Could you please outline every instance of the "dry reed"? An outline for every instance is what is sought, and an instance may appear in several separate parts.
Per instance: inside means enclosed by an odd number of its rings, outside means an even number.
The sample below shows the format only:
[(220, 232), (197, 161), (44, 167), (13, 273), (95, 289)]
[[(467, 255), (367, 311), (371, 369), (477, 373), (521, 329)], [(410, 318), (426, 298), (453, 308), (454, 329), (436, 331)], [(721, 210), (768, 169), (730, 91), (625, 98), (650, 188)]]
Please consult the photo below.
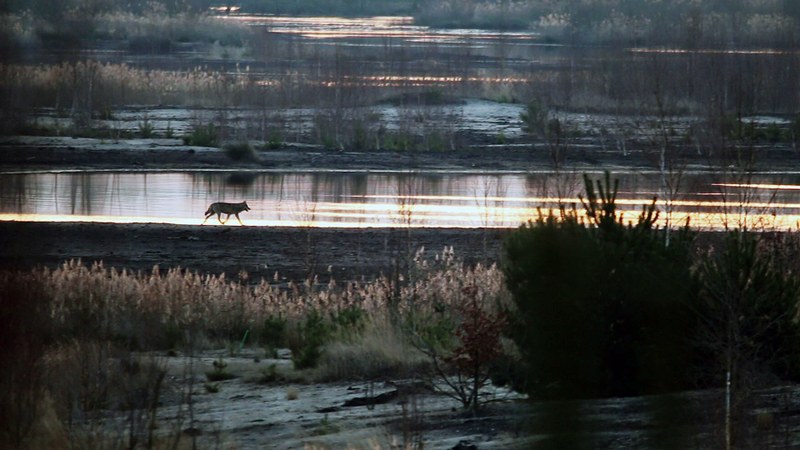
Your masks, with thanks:
[(182, 71), (150, 70), (139, 69), (125, 64), (104, 63), (89, 60), (48, 65), (0, 64), (0, 90), (8, 93), (6, 107), (24, 109), (32, 107), (47, 107), (62, 110), (73, 108), (76, 99), (91, 103), (95, 109), (110, 108), (116, 105), (176, 105), (192, 107), (220, 107), (237, 106), (240, 100), (252, 98), (255, 93), (263, 93), (263, 89), (244, 71), (238, 74), (229, 74), (207, 70), (204, 66)]
[(466, 267), (445, 251), (439, 262), (418, 261), (409, 279), (397, 290), (390, 279), (381, 277), (369, 282), (349, 282), (339, 286), (334, 280), (323, 286), (311, 282), (282, 285), (265, 280), (253, 285), (229, 279), (224, 275), (203, 275), (179, 268), (164, 271), (156, 267), (148, 273), (107, 268), (100, 262), (88, 266), (74, 260), (54, 269), (39, 268), (27, 273), (5, 273), (11, 284), (14, 277), (24, 277), (43, 291), (55, 336), (112, 340), (131, 348), (155, 348), (172, 347), (188, 332), (196, 332), (211, 339), (230, 340), (240, 338), (247, 329), (256, 336), (269, 318), (282, 317), (291, 322), (300, 320), (313, 310), (332, 315), (347, 309), (359, 309), (371, 321), (383, 322), (394, 316), (423, 315), (443, 310), (456, 311), (452, 307), (464, 301), (462, 291), (465, 286), (478, 286), (478, 299), (490, 309), (508, 298), (499, 269), (493, 266)]

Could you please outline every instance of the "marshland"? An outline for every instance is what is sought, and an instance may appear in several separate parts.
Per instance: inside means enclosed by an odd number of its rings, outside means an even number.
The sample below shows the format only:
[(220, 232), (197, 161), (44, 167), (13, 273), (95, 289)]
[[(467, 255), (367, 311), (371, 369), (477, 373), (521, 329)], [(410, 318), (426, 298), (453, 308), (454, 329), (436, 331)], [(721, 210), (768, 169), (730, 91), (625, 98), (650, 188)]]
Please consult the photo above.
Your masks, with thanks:
[[(0, 448), (796, 448), (800, 443), (800, 323), (798, 144), (800, 140), (800, 8), (792, 0), (684, 1), (310, 1), (248, 0), (226, 4), (203, 0), (131, 2), (110, 0), (10, 1), (0, 7), (0, 346), (5, 364), (0, 376)], [(224, 224), (202, 214), (213, 201), (246, 201), (252, 209)]]

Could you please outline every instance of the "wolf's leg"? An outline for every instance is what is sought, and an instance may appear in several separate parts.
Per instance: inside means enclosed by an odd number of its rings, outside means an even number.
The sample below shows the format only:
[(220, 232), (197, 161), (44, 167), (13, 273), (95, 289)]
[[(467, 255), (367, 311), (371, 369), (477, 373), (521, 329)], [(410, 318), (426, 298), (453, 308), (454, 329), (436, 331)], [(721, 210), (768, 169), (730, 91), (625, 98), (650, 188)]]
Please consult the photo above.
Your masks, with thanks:
[(239, 216), (239, 213), (235, 213), (235, 215), (237, 219), (240, 224), (240, 225), (244, 225), (243, 224)]
[(218, 221), (222, 224), (226, 223), (222, 221), (221, 216), (222, 213), (220, 212), (217, 213)]

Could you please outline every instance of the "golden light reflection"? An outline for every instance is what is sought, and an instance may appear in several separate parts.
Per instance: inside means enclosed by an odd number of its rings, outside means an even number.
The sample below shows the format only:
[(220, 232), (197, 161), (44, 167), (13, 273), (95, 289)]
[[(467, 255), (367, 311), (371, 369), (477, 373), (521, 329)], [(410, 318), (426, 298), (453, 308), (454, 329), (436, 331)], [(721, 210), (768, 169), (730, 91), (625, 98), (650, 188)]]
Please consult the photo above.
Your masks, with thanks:
[[(227, 184), (229, 174), (156, 173), (147, 175), (124, 173), (89, 173), (61, 174), (42, 173), (6, 175), (6, 189), (0, 193), (0, 221), (154, 223), (197, 226), (203, 223), (203, 211), (214, 201), (248, 200), (251, 210), (240, 214), (245, 226), (371, 228), (410, 227), (512, 228), (562, 206), (583, 213), (577, 186), (560, 197), (546, 193), (554, 191), (545, 183), (550, 175), (505, 175), (463, 174), (427, 176), (423, 175), (371, 174), (354, 177), (350, 174), (271, 174), (255, 178), (249, 185)], [(764, 176), (756, 183), (713, 183), (706, 175), (699, 175), (691, 192), (658, 201), (659, 226), (681, 226), (689, 217), (693, 229), (720, 229), (744, 226), (753, 229), (796, 229), (800, 220), (800, 184), (794, 177), (789, 185), (770, 182), (783, 177)], [(635, 222), (643, 208), (652, 204), (654, 192), (658, 192), (658, 182), (639, 177), (629, 182), (615, 201), (623, 222)], [(230, 217), (224, 226), (241, 226), (235, 217)], [(203, 226), (221, 226), (214, 216)]]
[(725, 187), (730, 188), (753, 189), (778, 190), (800, 190), (800, 185), (780, 184), (756, 183), (712, 183), (712, 186)]
[(466, 77), (460, 76), (418, 76), (414, 75), (406, 76), (386, 75), (388, 76), (365, 76), (361, 77), (347, 76), (335, 79), (307, 83), (314, 84), (325, 87), (334, 87), (339, 86), (348, 87), (352, 87), (356, 86), (361, 87), (367, 86), (374, 87), (421, 87), (435, 85), (444, 86), (461, 83), (509, 84), (522, 83), (527, 83), (531, 79), (522, 77), (480, 77), (470, 76)]
[[(517, 84), (530, 82), (531, 78), (521, 77), (506, 77), (446, 76), (410, 75), (406, 76), (392, 75), (377, 75), (373, 76), (346, 76), (333, 79), (311, 80), (305, 80), (305, 84), (326, 87), (409, 87), (444, 86), (465, 83), (498, 84)], [(272, 87), (281, 85), (281, 81), (270, 79), (256, 81), (255, 84), (265, 87)]]
[(233, 14), (219, 18), (224, 20), (235, 21), (250, 26), (263, 26), (273, 33), (297, 35), (311, 39), (384, 39), (399, 38), (417, 42), (461, 43), (468, 39), (478, 39), (490, 41), (511, 39), (520, 41), (533, 40), (539, 37), (534, 32), (504, 32), (489, 30), (464, 29), (458, 30), (435, 30), (426, 26), (414, 25), (412, 16), (380, 16), (357, 18), (349, 18), (330, 16), (303, 17)]
[[(528, 198), (522, 199), (517, 198), (513, 201), (524, 200), (525, 205), (483, 204), (405, 203), (317, 203), (307, 212), (287, 211), (273, 211), (273, 217), (265, 217), (267, 213), (242, 217), (243, 226), (267, 227), (371, 228), (407, 227), (412, 228), (512, 228), (537, 218), (539, 214), (558, 213), (556, 199), (538, 198), (549, 202), (545, 205)], [(719, 202), (675, 202), (680, 204), (707, 208), (697, 211), (675, 210), (668, 215), (662, 205), (657, 225), (674, 227), (684, 225), (689, 218), (692, 228), (699, 229), (718, 230), (745, 226), (751, 229), (769, 229), (784, 230), (797, 229), (800, 224), (800, 204), (793, 204), (786, 210), (779, 205), (771, 204), (769, 210), (749, 205), (732, 205)], [(58, 214), (6, 214), (0, 214), (0, 221), (110, 223), (127, 224), (140, 224), (151, 223), (181, 225), (226, 226), (242, 226), (235, 218), (228, 219), (225, 224), (220, 224), (214, 217), (203, 223), (202, 218), (188, 217)], [(650, 204), (643, 200), (620, 199), (618, 213), (624, 223), (634, 223), (641, 214), (641, 206)], [(486, 199), (459, 197), (477, 201)], [(710, 204), (726, 207), (711, 208)], [(419, 196), (428, 198), (441, 196)]]
[[(408, 201), (424, 200), (429, 201), (468, 201), (484, 203), (491, 202), (515, 202), (546, 206), (562, 204), (567, 205), (581, 205), (582, 200), (578, 197), (508, 197), (488, 196), (484, 197), (468, 196), (448, 196), (426, 195), (403, 196), (399, 195), (367, 195), (366, 198), (383, 199), (394, 199)], [(684, 207), (719, 209), (728, 209), (735, 208), (784, 210), (785, 209), (800, 209), (800, 203), (781, 203), (773, 201), (749, 201), (741, 204), (735, 201), (713, 200), (685, 200), (677, 199), (668, 201), (662, 200), (656, 202), (656, 206), (663, 210), (667, 208)], [(652, 204), (652, 197), (635, 199), (629, 198), (616, 198), (616, 205), (639, 206), (647, 206)]]
[[(75, 215), (25, 214), (0, 214), (0, 221), (35, 222), (93, 223), (138, 224), (158, 224), (212, 226), (219, 227), (225, 226), (276, 227), (302, 227), (325, 228), (379, 228), (398, 227), (397, 223), (386, 224), (374, 222), (331, 220), (296, 220), (280, 219), (276, 220), (264, 219), (257, 219), (243, 220), (242, 226), (234, 219), (223, 224), (210, 220), (203, 225), (202, 219), (192, 218), (158, 217), (137, 217), (94, 215), (89, 216)], [(475, 228), (471, 225), (444, 223), (440, 224), (410, 223), (402, 227), (417, 228)], [(337, 215), (330, 214), (325, 217), (337, 217)], [(355, 217), (349, 214), (348, 218)]]
[(632, 48), (627, 51), (633, 53), (656, 54), (701, 54), (724, 55), (784, 55), (797, 54), (797, 51), (791, 51), (771, 49), (691, 49), (669, 48)]

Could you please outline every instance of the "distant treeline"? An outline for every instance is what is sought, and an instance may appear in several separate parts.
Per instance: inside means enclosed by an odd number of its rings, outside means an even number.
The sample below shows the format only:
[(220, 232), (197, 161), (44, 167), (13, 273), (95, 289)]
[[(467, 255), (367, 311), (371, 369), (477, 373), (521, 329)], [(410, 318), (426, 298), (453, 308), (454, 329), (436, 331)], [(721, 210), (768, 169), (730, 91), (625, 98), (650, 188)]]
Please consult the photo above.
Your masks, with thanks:
[(230, 6), (234, 10), (246, 13), (308, 15), (339, 15), (354, 16), (410, 14), (421, 8), (422, 2), (413, 0), (243, 0), (160, 0), (138, 1), (116, 0), (7, 0), (0, 4), (0, 13), (5, 12), (17, 13), (27, 11), (43, 17), (54, 16), (60, 12), (102, 13), (115, 12), (126, 12), (138, 14), (146, 14), (154, 12), (169, 13), (204, 12), (214, 8)]
[(75, 17), (83, 18), (109, 12), (124, 12), (136, 14), (165, 14), (208, 11), (212, 7), (226, 6), (237, 7), (239, 12), (269, 14), (366, 16), (381, 15), (412, 15), (418, 24), (440, 27), (468, 27), (512, 30), (517, 29), (539, 30), (549, 39), (558, 42), (611, 44), (616, 43), (651, 45), (709, 46), (727, 48), (758, 45), (793, 46), (800, 40), (800, 0), (674, 0), (670, 1), (638, 0), (346, 0), (153, 0), (144, 3), (124, 0), (8, 0), (0, 5), (0, 12), (19, 13), (26, 10), (46, 20), (60, 21)]
[(541, 30), (545, 36), (554, 40), (581, 43), (613, 43), (618, 42), (644, 44), (704, 46), (793, 45), (800, 35), (800, 2), (793, 0), (684, 0), (662, 1), (626, 0), (529, 0), (525, 1), (501, 0), (421, 0), (415, 12), (417, 23), (433, 26)]
[(307, 0), (303, 1), (291, 0), (242, 0), (235, 2), (231, 2), (231, 5), (240, 6), (242, 12), (274, 14), (301, 15), (329, 15), (352, 16), (397, 15), (414, 15), (416, 11), (424, 1), (416, 0)]

